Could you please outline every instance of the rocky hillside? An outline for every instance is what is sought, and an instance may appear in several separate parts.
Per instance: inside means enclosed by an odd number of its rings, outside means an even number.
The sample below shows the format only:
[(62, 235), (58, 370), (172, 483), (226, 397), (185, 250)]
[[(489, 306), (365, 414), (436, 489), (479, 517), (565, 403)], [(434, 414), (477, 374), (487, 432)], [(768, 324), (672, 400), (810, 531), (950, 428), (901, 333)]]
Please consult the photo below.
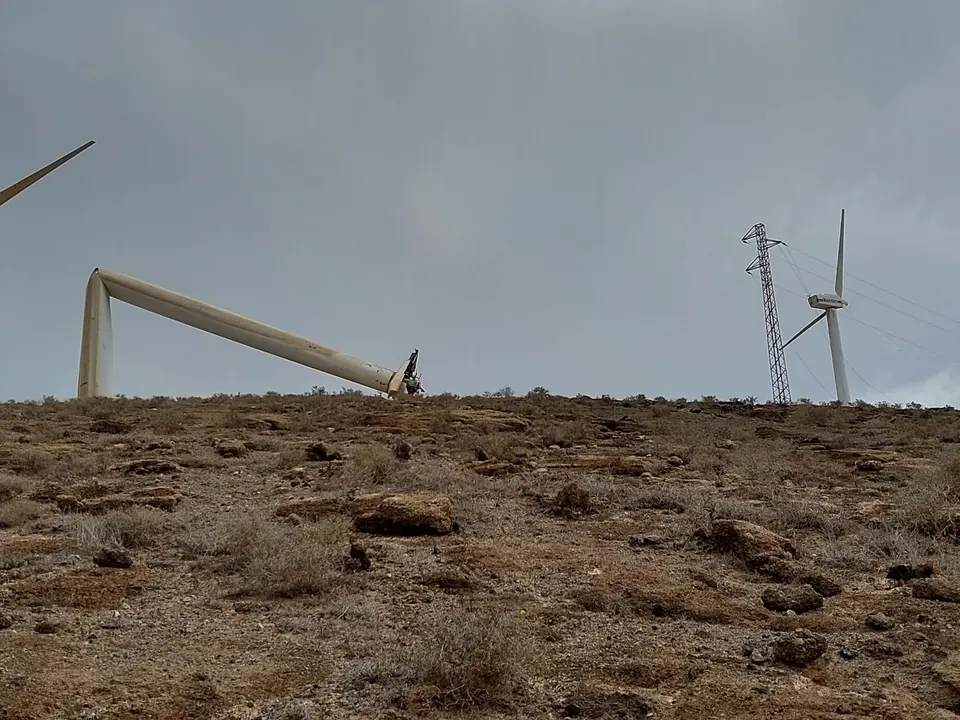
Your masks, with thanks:
[(960, 416), (954, 411), (568, 399), (431, 398), (395, 402), (356, 397), (272, 396), (0, 404), (0, 715), (21, 720), (152, 718), (159, 719), (456, 718), (960, 718)]

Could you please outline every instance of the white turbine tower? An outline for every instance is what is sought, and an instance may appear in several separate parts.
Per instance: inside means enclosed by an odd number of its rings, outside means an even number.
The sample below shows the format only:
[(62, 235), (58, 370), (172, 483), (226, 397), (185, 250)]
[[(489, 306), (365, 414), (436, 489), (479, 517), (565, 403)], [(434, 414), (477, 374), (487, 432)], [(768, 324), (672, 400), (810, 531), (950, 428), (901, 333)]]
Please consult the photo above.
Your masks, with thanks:
[(851, 401), (841, 340), (837, 311), (847, 306), (848, 302), (842, 297), (843, 285), (844, 225), (844, 210), (842, 210), (839, 237), (839, 246), (836, 273), (835, 289), (834, 293), (813, 294), (808, 297), (808, 302), (811, 308), (824, 311), (786, 342), (784, 348), (795, 340), (821, 320), (826, 318), (838, 401), (843, 405), (849, 405)]

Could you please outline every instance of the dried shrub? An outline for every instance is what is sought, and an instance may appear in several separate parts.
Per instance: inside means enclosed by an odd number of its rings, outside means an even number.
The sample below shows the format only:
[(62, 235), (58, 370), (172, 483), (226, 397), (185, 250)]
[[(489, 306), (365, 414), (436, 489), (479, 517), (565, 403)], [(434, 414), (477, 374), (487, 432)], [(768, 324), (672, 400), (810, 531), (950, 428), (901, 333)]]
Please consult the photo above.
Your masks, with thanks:
[(589, 492), (575, 481), (565, 484), (558, 492), (553, 503), (555, 513), (564, 517), (577, 518), (598, 512)]
[(43, 512), (43, 505), (34, 501), (26, 499), (13, 499), (0, 504), (0, 528), (12, 528), (19, 527), (41, 516)]
[(159, 511), (153, 511), (144, 509), (110, 511), (102, 515), (76, 515), (65, 519), (65, 524), (72, 529), (78, 546), (83, 550), (92, 551), (105, 547), (119, 546), (131, 549), (139, 549), (153, 546), (164, 527), (164, 519)]
[(563, 448), (569, 448), (588, 439), (591, 435), (589, 424), (584, 420), (574, 420), (550, 425), (541, 432), (542, 443), (548, 447), (554, 445)]
[(414, 695), (440, 708), (461, 709), (508, 705), (521, 691), (523, 678), (532, 660), (531, 636), (520, 617), (508, 616), (501, 612), (487, 610), (479, 612), (436, 612), (423, 625), (429, 629), (425, 637), (402, 658), (409, 687), (408, 698)]
[(2, 474), (0, 477), (0, 502), (6, 502), (16, 497), (26, 491), (27, 487), (27, 482), (22, 478), (10, 475)]
[(44, 475), (53, 465), (55, 461), (54, 457), (49, 453), (41, 450), (31, 449), (24, 449), (22, 450), (16, 450), (9, 459), (7, 463), (8, 467), (14, 472), (22, 475), (39, 476)]
[(205, 530), (188, 529), (180, 541), (186, 555), (206, 561), (215, 572), (235, 574), (239, 583), (237, 592), (268, 597), (289, 597), (326, 594), (336, 589), (342, 582), (348, 535), (346, 520), (327, 521), (296, 526), (274, 523), (259, 515), (244, 514), (230, 517)]
[(519, 458), (527, 441), (521, 434), (512, 432), (494, 432), (480, 437), (473, 446), (478, 459), (483, 460), (489, 459), (493, 460), (512, 461)]
[(158, 410), (150, 425), (156, 433), (168, 435), (181, 433), (184, 429), (185, 423), (183, 412), (176, 409), (163, 409)]
[(356, 482), (378, 485), (385, 484), (395, 477), (401, 467), (401, 463), (390, 448), (382, 445), (369, 445), (358, 449), (351, 457), (347, 470), (348, 476)]

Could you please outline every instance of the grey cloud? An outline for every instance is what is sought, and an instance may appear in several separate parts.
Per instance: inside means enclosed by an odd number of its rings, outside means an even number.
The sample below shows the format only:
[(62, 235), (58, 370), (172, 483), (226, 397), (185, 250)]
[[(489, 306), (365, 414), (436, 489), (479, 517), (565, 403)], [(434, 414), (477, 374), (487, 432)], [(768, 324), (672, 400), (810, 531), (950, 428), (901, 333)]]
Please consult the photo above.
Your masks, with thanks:
[[(738, 239), (754, 221), (811, 255), (833, 263), (840, 207), (848, 209), (849, 271), (959, 319), (960, 305), (949, 291), (954, 264), (957, 95), (951, 91), (960, 57), (954, 45), (960, 9), (949, 3), (845, 2), (630, 2), (618, 1), (281, 2), (237, 2), (9, 4), (0, 11), (0, 87), (6, 140), (2, 171), (12, 181), (91, 136), (99, 141), (93, 149), (0, 210), (10, 278), (0, 292), (2, 331), (16, 341), (0, 396), (70, 395), (74, 386), (83, 282), (96, 264), (128, 272), (392, 367), (418, 344), (428, 390), (466, 392), (540, 385), (568, 394), (769, 395), (759, 290), (742, 271), (753, 257)], [(116, 390), (141, 395), (304, 389), (338, 381), (130, 309), (116, 311)], [(869, 326), (842, 320), (848, 360), (872, 384), (889, 393), (941, 371), (960, 350), (958, 339), (852, 294), (850, 315), (942, 353), (895, 349)], [(821, 289), (817, 277), (795, 276), (783, 254), (774, 257), (785, 336), (810, 319), (802, 288)], [(829, 390), (832, 386), (826, 341), (812, 333), (796, 349)], [(790, 355), (794, 396), (829, 397)], [(795, 262), (829, 277), (830, 268), (795, 253)], [(19, 312), (24, 294), (42, 285), (50, 291)], [(851, 280), (848, 288), (897, 302)], [(851, 375), (855, 395), (871, 391)]]

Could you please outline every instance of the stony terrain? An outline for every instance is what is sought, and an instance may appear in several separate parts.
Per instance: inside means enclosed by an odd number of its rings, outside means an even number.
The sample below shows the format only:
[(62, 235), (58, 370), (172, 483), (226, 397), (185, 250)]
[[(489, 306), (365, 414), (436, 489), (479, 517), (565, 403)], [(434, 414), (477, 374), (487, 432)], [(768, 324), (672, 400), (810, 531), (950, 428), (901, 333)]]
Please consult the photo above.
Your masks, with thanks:
[(0, 404), (0, 718), (199, 718), (288, 720), (314, 718), (950, 718), (960, 716), (960, 419), (955, 410), (755, 406), (738, 403), (553, 398), (541, 393), (526, 398), (429, 398), (395, 402), (351, 396), (282, 396)]

